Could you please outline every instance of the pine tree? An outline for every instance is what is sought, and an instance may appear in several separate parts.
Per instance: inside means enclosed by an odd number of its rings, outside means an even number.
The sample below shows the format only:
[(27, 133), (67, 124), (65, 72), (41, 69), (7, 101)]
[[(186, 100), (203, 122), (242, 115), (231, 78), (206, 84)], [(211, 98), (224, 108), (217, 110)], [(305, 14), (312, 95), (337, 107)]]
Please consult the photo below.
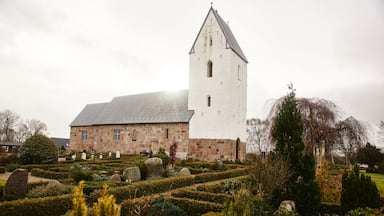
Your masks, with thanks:
[(277, 201), (283, 201), (280, 199), (291, 199), (295, 201), (299, 214), (304, 216), (309, 215), (315, 215), (320, 204), (320, 189), (318, 185), (314, 180), (315, 176), (315, 161), (313, 156), (311, 153), (303, 154), (304, 148), (304, 143), (302, 138), (303, 130), (303, 126), (300, 113), (297, 109), (295, 95), (295, 91), (290, 85), (291, 92), (285, 97), (273, 126), (272, 127), (272, 136), (275, 141), (275, 147), (274, 154), (286, 159), (290, 164), (293, 174), (288, 182), (286, 191), (275, 194)]
[(88, 211), (86, 203), (85, 198), (83, 191), (84, 185), (84, 181), (80, 181), (78, 186), (73, 188), (73, 208), (69, 215), (72, 216), (86, 216)]
[(113, 195), (109, 195), (107, 194), (108, 186), (105, 182), (103, 185), (102, 196), (98, 198), (98, 202), (95, 202), (93, 205), (94, 216), (115, 216), (119, 215), (120, 209), (120, 207), (116, 204), (116, 200), (114, 196)]

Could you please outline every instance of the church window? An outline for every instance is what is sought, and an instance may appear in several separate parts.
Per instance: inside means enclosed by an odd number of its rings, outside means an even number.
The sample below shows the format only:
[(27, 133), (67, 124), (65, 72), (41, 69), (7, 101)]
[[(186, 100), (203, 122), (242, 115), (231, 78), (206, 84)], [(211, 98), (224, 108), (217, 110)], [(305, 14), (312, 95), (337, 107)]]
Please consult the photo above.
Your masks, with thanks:
[(237, 72), (237, 77), (238, 81), (241, 81), (240, 76), (240, 65), (238, 65)]
[(213, 75), (213, 65), (212, 61), (208, 61), (207, 66), (207, 77), (212, 77)]
[(207, 100), (207, 106), (210, 107), (211, 105), (211, 96), (208, 95)]
[(81, 135), (82, 141), (86, 141), (87, 139), (87, 131), (81, 131)]
[(115, 141), (119, 141), (120, 140), (121, 132), (119, 129), (115, 129), (114, 132), (114, 139)]
[(209, 45), (212, 46), (213, 42), (212, 37), (210, 37), (209, 41)]
[(169, 137), (169, 130), (168, 127), (165, 131), (165, 136), (167, 140)]
[(137, 137), (137, 132), (135, 128), (132, 133), (132, 141), (136, 141), (137, 140), (136, 135)]

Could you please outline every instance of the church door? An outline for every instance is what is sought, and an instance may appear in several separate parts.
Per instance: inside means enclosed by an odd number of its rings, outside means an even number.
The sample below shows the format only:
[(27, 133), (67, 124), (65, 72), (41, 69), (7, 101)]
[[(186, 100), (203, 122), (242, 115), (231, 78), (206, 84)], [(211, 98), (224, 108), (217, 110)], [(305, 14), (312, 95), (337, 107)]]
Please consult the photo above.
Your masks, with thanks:
[(238, 137), (236, 140), (236, 155), (235, 155), (236, 157), (236, 161), (239, 161), (239, 152), (240, 144), (240, 140)]

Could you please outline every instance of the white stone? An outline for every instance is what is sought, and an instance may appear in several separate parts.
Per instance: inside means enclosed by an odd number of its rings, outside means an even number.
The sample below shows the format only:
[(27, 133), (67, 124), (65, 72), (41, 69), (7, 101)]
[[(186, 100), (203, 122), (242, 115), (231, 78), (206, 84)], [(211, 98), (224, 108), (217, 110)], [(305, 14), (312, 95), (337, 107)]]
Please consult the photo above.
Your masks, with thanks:
[(120, 151), (116, 151), (116, 159), (120, 159), (121, 155), (120, 156)]
[(86, 160), (86, 153), (84, 152), (82, 152), (81, 157), (82, 160)]
[(66, 158), (64, 157), (59, 157), (58, 160), (58, 162), (62, 162), (66, 161)]
[(72, 160), (76, 160), (76, 154), (74, 154), (71, 156)]

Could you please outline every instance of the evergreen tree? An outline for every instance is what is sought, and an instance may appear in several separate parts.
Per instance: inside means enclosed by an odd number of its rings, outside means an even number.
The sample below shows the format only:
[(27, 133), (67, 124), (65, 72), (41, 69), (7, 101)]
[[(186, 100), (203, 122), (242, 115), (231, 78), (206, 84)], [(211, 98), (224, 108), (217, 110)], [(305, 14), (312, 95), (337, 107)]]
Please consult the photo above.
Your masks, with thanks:
[(287, 189), (288, 190), (273, 194), (279, 199), (275, 199), (278, 203), (282, 199), (291, 199), (295, 201), (300, 215), (315, 215), (320, 204), (320, 189), (318, 185), (314, 180), (315, 176), (315, 161), (313, 156), (311, 153), (303, 154), (304, 148), (304, 143), (302, 138), (303, 130), (303, 126), (300, 113), (296, 105), (295, 92), (291, 85), (290, 87), (291, 92), (285, 97), (275, 121), (274, 125), (272, 127), (272, 137), (274, 138), (276, 146), (275, 147), (274, 154), (286, 159), (290, 164), (293, 174), (287, 184)]

